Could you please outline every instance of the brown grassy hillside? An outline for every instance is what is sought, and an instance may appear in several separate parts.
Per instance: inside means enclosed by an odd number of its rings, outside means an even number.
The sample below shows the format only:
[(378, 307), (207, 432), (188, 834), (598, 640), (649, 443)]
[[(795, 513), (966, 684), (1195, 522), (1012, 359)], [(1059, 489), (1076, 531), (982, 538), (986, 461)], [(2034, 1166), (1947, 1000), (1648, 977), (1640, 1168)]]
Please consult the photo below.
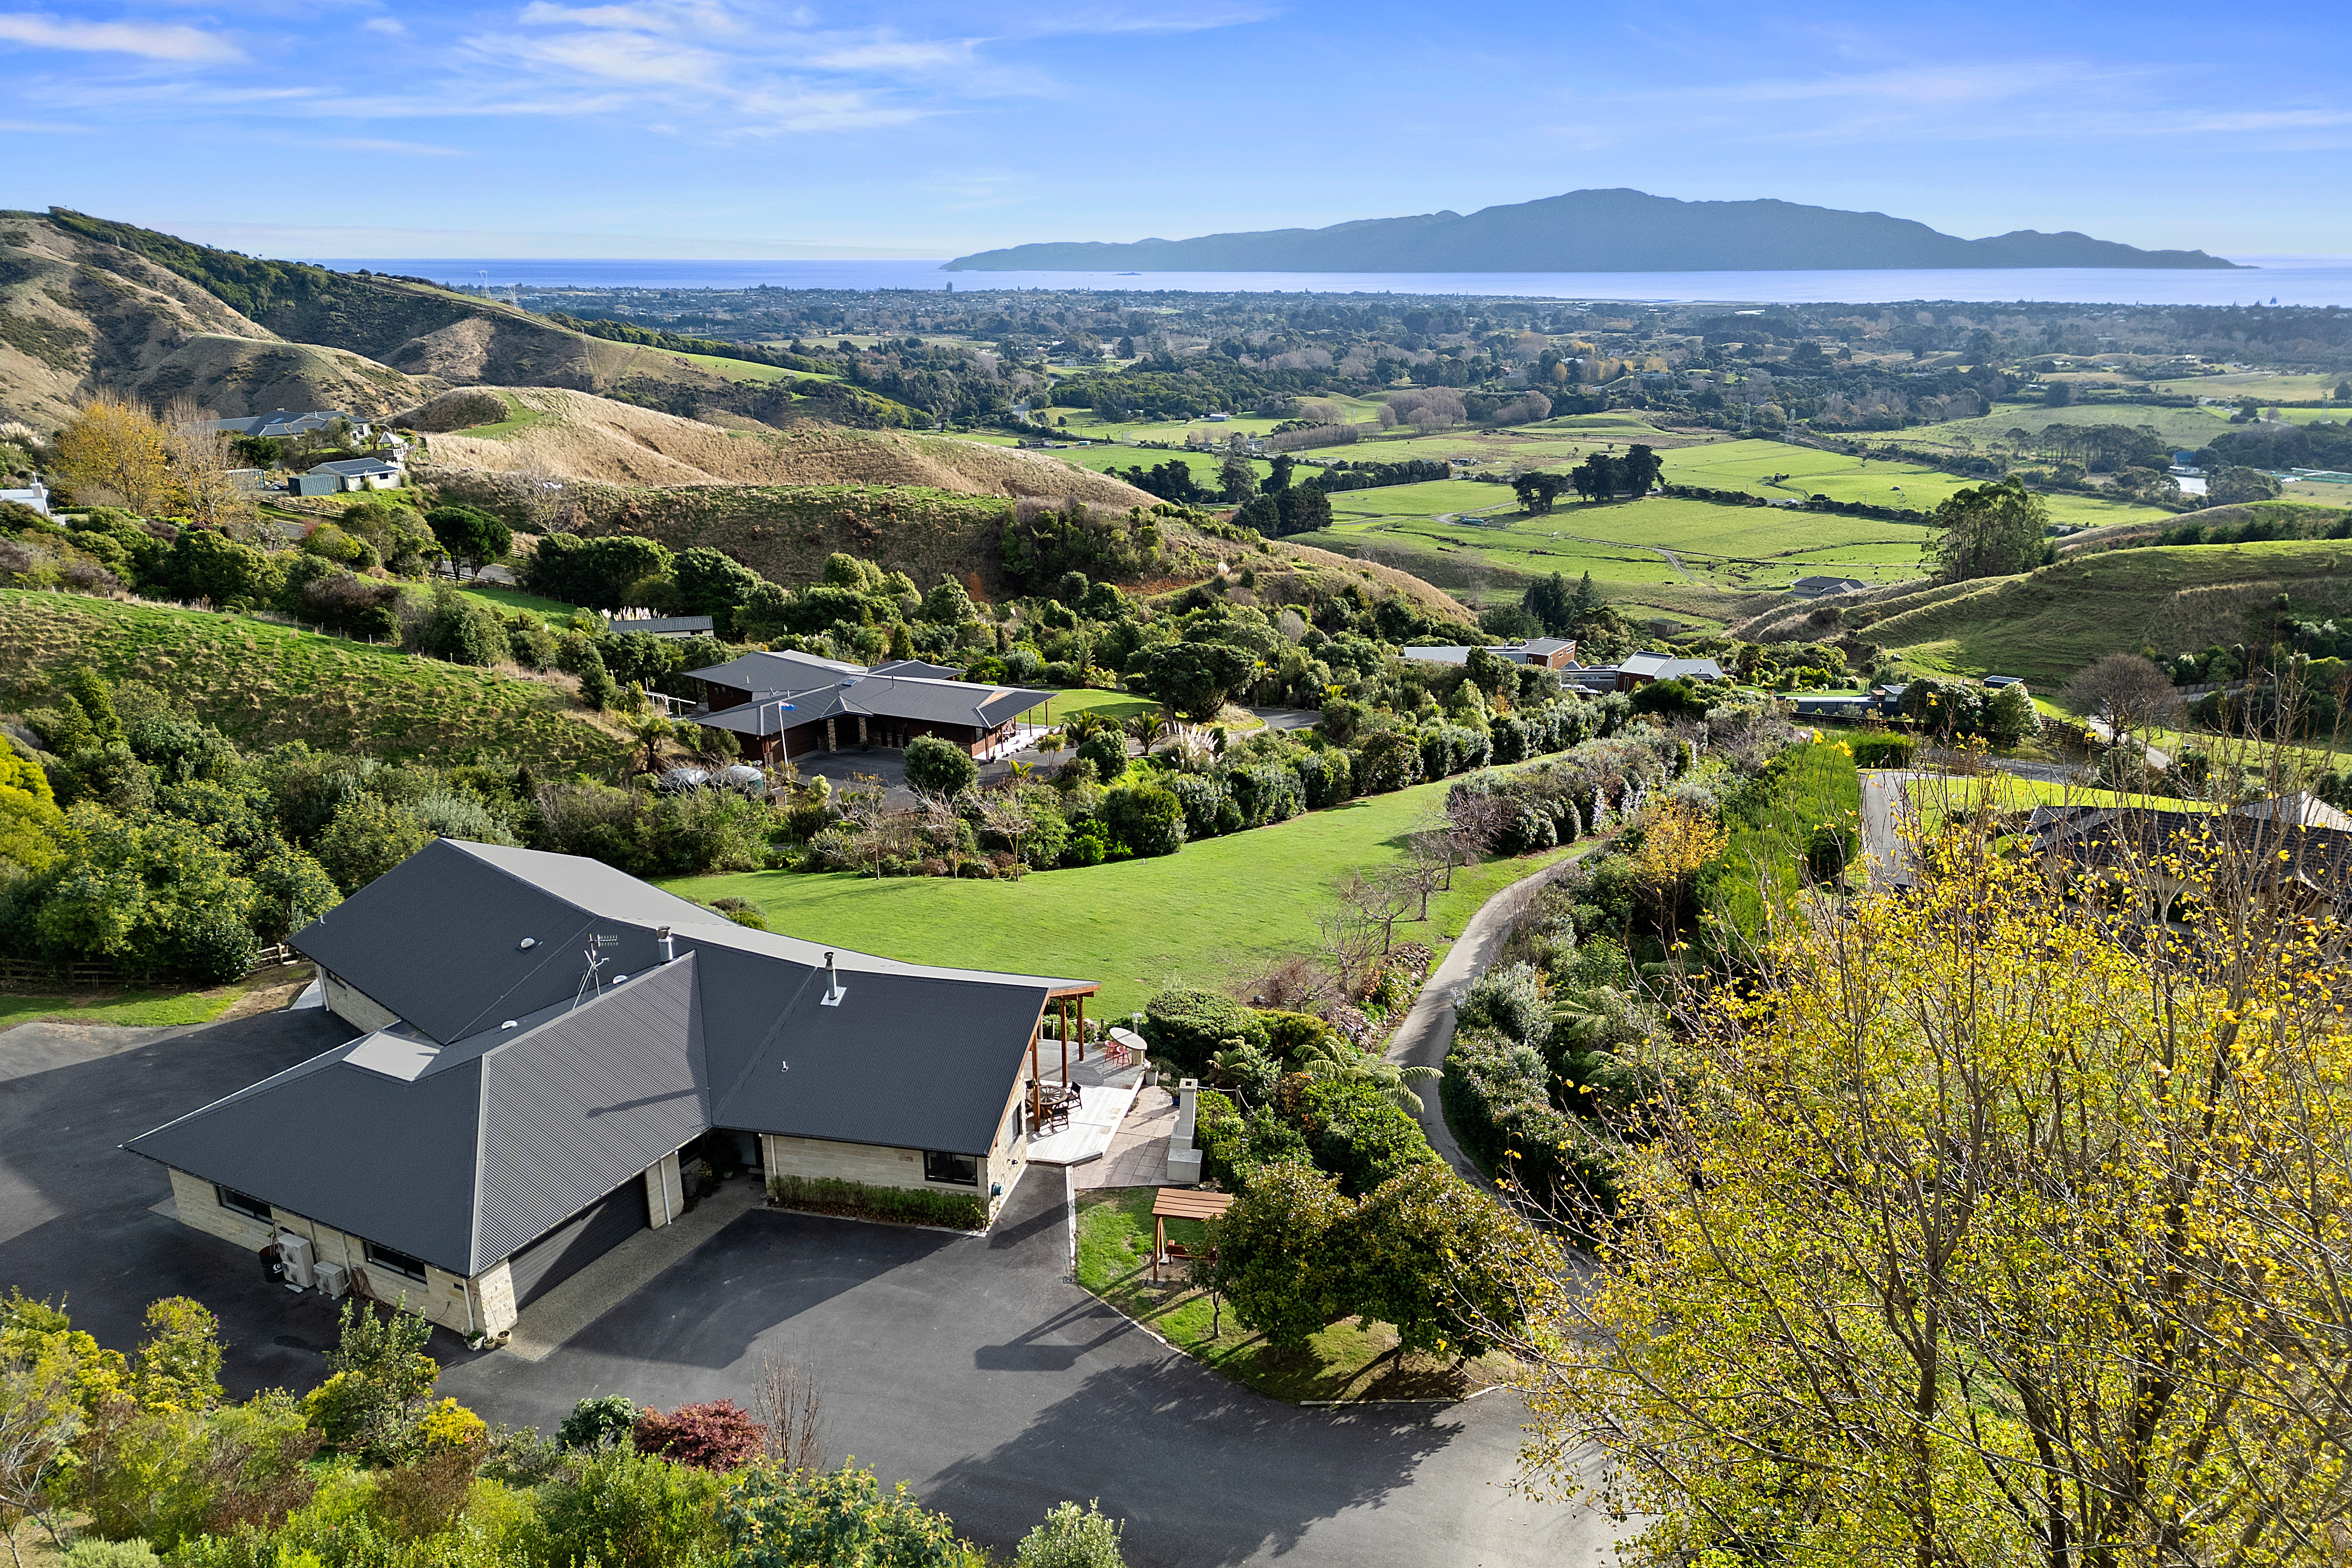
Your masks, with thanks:
[(88, 239), (34, 214), (0, 214), (0, 414), (47, 429), (61, 425), (78, 397), (103, 386), (130, 392), (159, 403), (186, 392), (225, 416), (267, 411), (275, 407), (346, 406), (359, 412), (385, 413), (429, 391), (427, 385), (350, 353), (294, 345), (194, 284), (140, 255)]
[(963, 494), (1080, 500), (1120, 507), (1152, 504), (1155, 499), (1125, 483), (1038, 453), (940, 437), (805, 424), (782, 431), (731, 429), (557, 387), (488, 387), (507, 402), (513, 417), (484, 429), (428, 437), (421, 471), (432, 478), (464, 469), (613, 485), (668, 487), (722, 485), (802, 486), (850, 483), (919, 487)]

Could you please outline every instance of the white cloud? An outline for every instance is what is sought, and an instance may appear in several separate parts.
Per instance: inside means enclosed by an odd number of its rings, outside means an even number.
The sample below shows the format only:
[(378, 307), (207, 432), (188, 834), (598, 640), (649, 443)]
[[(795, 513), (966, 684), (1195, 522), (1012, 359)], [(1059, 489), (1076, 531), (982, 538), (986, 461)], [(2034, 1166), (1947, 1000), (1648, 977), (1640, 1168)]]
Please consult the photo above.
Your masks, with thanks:
[(66, 51), (128, 54), (150, 59), (194, 63), (226, 61), (242, 58), (241, 52), (226, 40), (190, 26), (79, 21), (36, 14), (0, 14), (0, 38), (33, 47)]
[(407, 36), (407, 28), (396, 19), (378, 16), (367, 19), (360, 25), (362, 30), (396, 37)]

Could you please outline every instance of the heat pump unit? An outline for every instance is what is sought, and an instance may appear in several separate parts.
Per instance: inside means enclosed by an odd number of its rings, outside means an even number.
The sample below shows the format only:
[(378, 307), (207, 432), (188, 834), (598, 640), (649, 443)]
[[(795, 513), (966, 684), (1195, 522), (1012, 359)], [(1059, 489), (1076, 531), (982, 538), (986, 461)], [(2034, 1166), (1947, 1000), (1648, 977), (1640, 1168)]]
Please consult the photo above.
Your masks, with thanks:
[(331, 1299), (341, 1299), (349, 1289), (349, 1271), (345, 1265), (320, 1260), (315, 1267), (318, 1289)]
[(291, 1233), (280, 1233), (278, 1241), (280, 1259), (284, 1266), (286, 1284), (296, 1289), (307, 1289), (316, 1283), (312, 1245), (309, 1238)]

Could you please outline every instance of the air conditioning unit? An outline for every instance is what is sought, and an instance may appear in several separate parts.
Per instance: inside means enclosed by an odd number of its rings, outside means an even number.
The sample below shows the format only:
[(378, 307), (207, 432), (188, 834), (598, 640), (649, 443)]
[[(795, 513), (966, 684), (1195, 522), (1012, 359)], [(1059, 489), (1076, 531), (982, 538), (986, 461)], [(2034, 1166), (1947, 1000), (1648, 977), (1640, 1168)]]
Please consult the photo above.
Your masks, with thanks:
[(340, 1299), (348, 1292), (350, 1286), (350, 1272), (345, 1265), (320, 1260), (315, 1267), (317, 1288), (331, 1299)]
[(279, 1257), (285, 1271), (285, 1282), (291, 1288), (299, 1289), (309, 1288), (316, 1283), (312, 1245), (309, 1238), (291, 1233), (280, 1233), (278, 1238)]

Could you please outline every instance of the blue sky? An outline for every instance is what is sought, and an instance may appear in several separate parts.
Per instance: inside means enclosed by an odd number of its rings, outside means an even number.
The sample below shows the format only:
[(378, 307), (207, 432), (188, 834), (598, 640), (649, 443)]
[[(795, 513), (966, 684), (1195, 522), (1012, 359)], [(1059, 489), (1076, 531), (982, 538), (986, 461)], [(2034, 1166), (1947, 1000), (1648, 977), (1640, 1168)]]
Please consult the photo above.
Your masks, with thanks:
[(1891, 7), (1827, 0), (1778, 16), (1748, 4), (1637, 6), (1106, 0), (857, 7), (746, 0), (251, 0), (216, 10), (199, 0), (0, 0), (0, 206), (72, 206), (268, 255), (331, 257), (640, 257), (940, 256), (1032, 239), (1163, 237), (1483, 205), (1617, 184), (1691, 199), (1765, 196), (1894, 213), (1969, 237), (2029, 226), (2235, 254), (2352, 254), (2352, 29), (2341, 6), (2025, 4)]

